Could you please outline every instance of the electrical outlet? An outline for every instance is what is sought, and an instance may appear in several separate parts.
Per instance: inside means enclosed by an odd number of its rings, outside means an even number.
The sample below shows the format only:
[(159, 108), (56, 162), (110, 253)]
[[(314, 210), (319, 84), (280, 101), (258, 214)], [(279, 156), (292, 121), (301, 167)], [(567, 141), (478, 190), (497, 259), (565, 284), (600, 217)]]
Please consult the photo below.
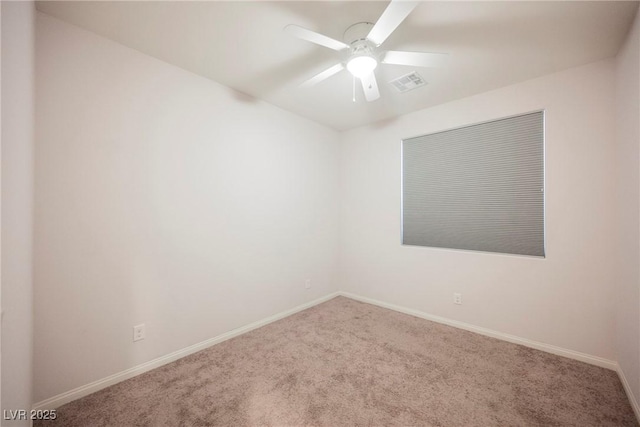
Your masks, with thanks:
[(141, 324), (133, 327), (133, 342), (145, 339), (145, 324)]
[(453, 300), (454, 304), (462, 305), (462, 297), (461, 293), (454, 293), (453, 296)]
[(305, 282), (305, 289), (310, 289), (311, 287), (311, 279), (306, 279)]

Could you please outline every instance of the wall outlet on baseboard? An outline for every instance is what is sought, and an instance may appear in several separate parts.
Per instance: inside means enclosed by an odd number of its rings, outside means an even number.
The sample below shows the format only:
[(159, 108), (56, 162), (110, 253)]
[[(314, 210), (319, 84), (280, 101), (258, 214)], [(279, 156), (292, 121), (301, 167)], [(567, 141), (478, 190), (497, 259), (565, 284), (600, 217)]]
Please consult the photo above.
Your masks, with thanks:
[(133, 342), (137, 341), (142, 340), (145, 338), (145, 324), (141, 324), (133, 327)]
[(454, 304), (462, 305), (462, 297), (461, 293), (454, 293), (453, 296), (453, 300)]
[(311, 287), (311, 279), (306, 279), (305, 282), (305, 289), (310, 289)]

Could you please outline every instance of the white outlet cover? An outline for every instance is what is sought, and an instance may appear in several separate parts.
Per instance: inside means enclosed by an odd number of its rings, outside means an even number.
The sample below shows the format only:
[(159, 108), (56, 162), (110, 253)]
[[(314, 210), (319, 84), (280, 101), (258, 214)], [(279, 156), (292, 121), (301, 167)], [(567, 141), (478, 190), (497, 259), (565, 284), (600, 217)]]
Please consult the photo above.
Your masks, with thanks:
[(141, 324), (133, 327), (133, 342), (137, 341), (142, 340), (145, 338), (145, 324)]
[(305, 288), (308, 289), (311, 287), (311, 279), (306, 279), (305, 282)]
[(453, 296), (453, 300), (454, 304), (457, 304), (461, 305), (462, 303), (462, 295), (459, 293), (454, 293)]

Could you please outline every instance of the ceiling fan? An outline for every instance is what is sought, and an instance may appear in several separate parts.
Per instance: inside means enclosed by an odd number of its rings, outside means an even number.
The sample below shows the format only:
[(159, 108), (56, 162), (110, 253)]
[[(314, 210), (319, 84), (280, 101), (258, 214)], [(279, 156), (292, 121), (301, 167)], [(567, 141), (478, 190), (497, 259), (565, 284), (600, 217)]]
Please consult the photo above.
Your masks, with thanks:
[(441, 53), (414, 52), (400, 51), (384, 51), (379, 48), (390, 35), (397, 28), (419, 3), (414, 1), (392, 0), (376, 23), (362, 22), (350, 26), (344, 33), (344, 43), (324, 35), (293, 24), (286, 26), (285, 31), (295, 37), (341, 52), (345, 54), (343, 61), (319, 73), (301, 84), (301, 87), (310, 87), (330, 77), (346, 68), (354, 77), (360, 80), (366, 100), (370, 102), (380, 98), (379, 91), (374, 71), (379, 63), (414, 66), (419, 67), (433, 67), (440, 66), (449, 54)]

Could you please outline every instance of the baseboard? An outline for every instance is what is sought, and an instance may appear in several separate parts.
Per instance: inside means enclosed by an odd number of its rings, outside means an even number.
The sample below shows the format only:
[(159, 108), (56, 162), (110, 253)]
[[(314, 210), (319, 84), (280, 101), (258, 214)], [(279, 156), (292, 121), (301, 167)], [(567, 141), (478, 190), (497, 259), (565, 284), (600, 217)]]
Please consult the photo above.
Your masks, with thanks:
[(347, 292), (339, 292), (338, 294), (352, 299), (378, 306), (417, 317), (484, 335), (517, 344), (580, 361), (601, 367), (613, 370), (617, 370), (617, 363), (614, 361), (548, 344), (543, 343), (496, 331), (466, 323), (430, 314), (416, 310), (372, 299)]
[(625, 375), (621, 367), (616, 363), (617, 368), (617, 372), (620, 378), (631, 405), (638, 421), (640, 424), (640, 406), (635, 396), (632, 391)]
[(276, 321), (329, 300), (340, 294), (336, 292), (309, 302), (249, 324), (222, 334), (202, 342), (193, 345), (131, 368), (47, 399), (33, 405), (33, 410), (53, 409), (125, 380), (141, 374), (202, 350)]

